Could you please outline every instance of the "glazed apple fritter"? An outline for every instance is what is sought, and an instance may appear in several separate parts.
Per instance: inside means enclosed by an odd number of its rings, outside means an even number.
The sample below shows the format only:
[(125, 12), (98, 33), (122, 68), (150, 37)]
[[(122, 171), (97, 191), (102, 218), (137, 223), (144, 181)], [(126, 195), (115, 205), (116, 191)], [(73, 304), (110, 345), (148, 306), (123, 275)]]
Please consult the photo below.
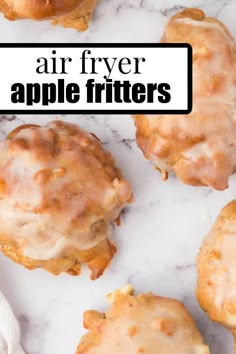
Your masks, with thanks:
[(84, 313), (84, 327), (90, 331), (83, 336), (78, 347), (76, 354), (106, 354), (110, 353), (115, 354), (176, 354), (176, 350), (182, 354), (210, 354), (209, 347), (204, 342), (192, 318), (181, 302), (173, 299), (157, 296), (151, 293), (136, 295), (135, 297), (133, 288), (129, 285), (107, 296), (112, 308), (104, 313), (91, 310)]
[(54, 121), (43, 127), (31, 125), (23, 125), (11, 132), (6, 139), (0, 142), (0, 248), (4, 253), (15, 261), (30, 269), (41, 267), (56, 275), (64, 271), (77, 276), (80, 272), (82, 263), (86, 263), (92, 273), (90, 278), (94, 279), (100, 276), (108, 265), (116, 251), (116, 247), (110, 240), (111, 229), (110, 223), (118, 218), (122, 209), (132, 198), (131, 187), (115, 164), (114, 160), (110, 153), (104, 150), (98, 139), (93, 135), (86, 132), (75, 125), (59, 121)]
[(224, 190), (228, 185), (229, 176), (236, 171), (236, 45), (230, 33), (222, 23), (215, 19), (206, 17), (202, 11), (197, 9), (187, 9), (176, 15), (168, 21), (162, 41), (168, 43), (190, 43), (193, 50), (193, 108), (191, 114), (187, 115), (135, 115), (134, 119), (137, 130), (136, 136), (138, 145), (142, 150), (146, 158), (153, 162), (162, 173), (163, 177), (167, 178), (169, 172), (174, 172), (180, 180), (189, 185), (210, 186), (218, 190)]

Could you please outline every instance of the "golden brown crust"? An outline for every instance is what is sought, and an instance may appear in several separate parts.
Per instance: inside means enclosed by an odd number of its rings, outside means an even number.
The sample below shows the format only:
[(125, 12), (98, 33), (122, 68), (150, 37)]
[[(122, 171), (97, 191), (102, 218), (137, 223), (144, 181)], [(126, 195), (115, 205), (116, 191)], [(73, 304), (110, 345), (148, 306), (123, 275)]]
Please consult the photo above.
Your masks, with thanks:
[(212, 320), (218, 322), (232, 330), (236, 328), (236, 256), (236, 199), (223, 208), (216, 221), (203, 243), (199, 252), (197, 259), (198, 280), (196, 294), (200, 305), (205, 310)]
[(52, 25), (60, 25), (67, 28), (72, 28), (76, 29), (80, 31), (84, 31), (88, 29), (91, 18), (97, 2), (97, 0), (83, 0), (79, 6), (74, 10), (69, 13), (59, 17), (53, 19), (51, 22)]
[(111, 307), (106, 313), (101, 313), (91, 310), (84, 313), (84, 327), (90, 331), (83, 336), (78, 347), (76, 354), (137, 354), (141, 353), (154, 354), (176, 354), (176, 347), (181, 354), (210, 354), (209, 348), (205, 344), (192, 318), (183, 305), (183, 304), (173, 299), (160, 297), (150, 293), (134, 296), (134, 289), (129, 285), (109, 295), (108, 298), (111, 303)]
[(146, 115), (133, 116), (137, 130), (137, 142), (147, 159), (151, 160), (163, 173), (174, 172), (184, 183), (192, 185), (207, 185), (219, 190), (227, 189), (229, 176), (236, 171), (236, 112), (235, 108), (236, 100), (236, 46), (229, 32), (223, 24), (214, 19), (206, 17), (202, 11), (197, 9), (187, 9), (173, 17), (167, 24), (163, 42), (176, 43), (186, 42), (191, 44), (193, 49), (193, 109), (190, 115), (166, 115), (162, 116)]
[(4, 235), (0, 235), (0, 249), (5, 255), (13, 260), (13, 261), (22, 265), (26, 268), (30, 270), (41, 268), (55, 275), (59, 275), (60, 273), (65, 272), (73, 276), (78, 276), (81, 272), (81, 265), (85, 263), (91, 272), (90, 277), (93, 281), (94, 280), (100, 277), (109, 265), (117, 249), (115, 245), (109, 240), (104, 240), (91, 249), (82, 251), (74, 249), (70, 249), (64, 250), (63, 257), (57, 257), (47, 260), (37, 260), (24, 256), (22, 249), (17, 244), (15, 241), (10, 242), (6, 242)]
[(13, 20), (25, 18), (35, 20), (42, 20), (51, 19), (53, 25), (59, 24), (59, 25), (70, 28), (73, 28), (80, 31), (83, 31), (87, 29), (91, 17), (96, 5), (96, 0), (32, 0), (0, 0), (0, 10), (8, 20)]
[(111, 154), (104, 150), (96, 137), (82, 130), (78, 126), (60, 121), (54, 121), (43, 127), (32, 125), (20, 126), (10, 133), (4, 141), (0, 142), (0, 248), (8, 257), (30, 269), (43, 268), (56, 275), (62, 272), (66, 272), (72, 275), (79, 275), (82, 262), (86, 263), (91, 271), (91, 278), (95, 279), (100, 276), (109, 264), (117, 249), (110, 240), (110, 222), (115, 221), (126, 203), (131, 201), (132, 195), (131, 188), (116, 166)]

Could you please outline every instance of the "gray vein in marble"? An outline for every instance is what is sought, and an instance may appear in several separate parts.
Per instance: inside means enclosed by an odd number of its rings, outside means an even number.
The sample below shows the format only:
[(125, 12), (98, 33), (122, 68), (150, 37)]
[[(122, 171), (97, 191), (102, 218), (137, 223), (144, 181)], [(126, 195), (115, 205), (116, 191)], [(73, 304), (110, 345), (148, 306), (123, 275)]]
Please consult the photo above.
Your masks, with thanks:
[(162, 15), (168, 18), (172, 17), (174, 15), (178, 12), (186, 8), (184, 6), (176, 5), (174, 6), (169, 8), (161, 9), (160, 12)]
[(183, 271), (187, 270), (194, 269), (196, 268), (196, 264), (187, 264), (185, 265), (177, 265), (176, 268), (177, 271)]

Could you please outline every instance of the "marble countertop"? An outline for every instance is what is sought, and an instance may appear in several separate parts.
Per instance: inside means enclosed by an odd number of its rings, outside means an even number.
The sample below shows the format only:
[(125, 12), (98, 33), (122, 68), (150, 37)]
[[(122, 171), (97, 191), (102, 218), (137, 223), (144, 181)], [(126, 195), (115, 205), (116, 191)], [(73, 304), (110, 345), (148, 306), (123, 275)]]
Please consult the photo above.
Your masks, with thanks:
[[(65, 275), (54, 277), (43, 270), (28, 271), (0, 254), (0, 287), (11, 303), (20, 323), (22, 334), (22, 343), (27, 354), (74, 354), (79, 338), (84, 331), (82, 325), (82, 313), (89, 308), (101, 310), (106, 309), (107, 303), (105, 297), (107, 293), (127, 283), (132, 283), (138, 292), (152, 291), (158, 294), (176, 298), (183, 301), (194, 317), (211, 348), (213, 354), (232, 354), (232, 338), (226, 330), (210, 321), (198, 306), (194, 295), (196, 278), (195, 257), (202, 240), (222, 207), (235, 197), (236, 176), (231, 177), (230, 186), (225, 192), (219, 192), (206, 188), (185, 186), (172, 175), (167, 182), (162, 182), (160, 176), (149, 162), (144, 159), (134, 140), (135, 131), (132, 119), (127, 116), (63, 116), (58, 118), (77, 123), (100, 137), (105, 147), (112, 152), (125, 175), (132, 184), (136, 202), (129, 206), (122, 215), (122, 226), (114, 230), (113, 238), (118, 246), (119, 250), (110, 267), (100, 279), (94, 282), (90, 281), (88, 271), (84, 270), (80, 277), (72, 277)], [(37, 23), (29, 21), (22, 21), (11, 23), (1, 17), (0, 22), (1, 42), (157, 42), (162, 34), (164, 24), (171, 15), (186, 6), (198, 6), (205, 10), (208, 15), (215, 16), (224, 22), (236, 38), (235, 14), (236, 10), (236, 0), (100, 0), (89, 30), (83, 33), (51, 26), (47, 23)], [(0, 138), (17, 125), (28, 122), (43, 124), (56, 117), (24, 116), (0, 116)]]

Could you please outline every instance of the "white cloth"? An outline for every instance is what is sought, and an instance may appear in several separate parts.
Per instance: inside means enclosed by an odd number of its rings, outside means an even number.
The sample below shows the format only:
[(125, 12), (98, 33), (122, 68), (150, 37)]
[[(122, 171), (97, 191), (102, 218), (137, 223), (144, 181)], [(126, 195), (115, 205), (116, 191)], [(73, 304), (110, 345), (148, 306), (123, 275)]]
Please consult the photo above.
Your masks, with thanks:
[(9, 304), (6, 299), (0, 291), (0, 354), (25, 354), (20, 345), (20, 330), (19, 325), (15, 317)]

